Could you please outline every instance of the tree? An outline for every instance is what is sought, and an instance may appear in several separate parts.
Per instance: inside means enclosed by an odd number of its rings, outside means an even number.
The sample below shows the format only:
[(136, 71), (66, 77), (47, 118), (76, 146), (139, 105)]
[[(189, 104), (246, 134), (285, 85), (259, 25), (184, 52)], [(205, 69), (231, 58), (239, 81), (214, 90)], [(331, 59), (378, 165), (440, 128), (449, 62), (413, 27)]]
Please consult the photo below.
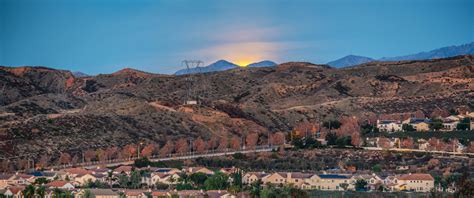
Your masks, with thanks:
[(36, 164), (36, 168), (39, 169), (41, 169), (47, 167), (49, 165), (50, 157), (50, 156), (45, 154), (41, 156), (39, 160)]
[(198, 152), (199, 153), (203, 153), (206, 149), (206, 142), (200, 137), (198, 137), (194, 142), (193, 146), (194, 151)]
[(130, 187), (134, 189), (138, 189), (140, 187), (141, 181), (141, 175), (139, 171), (135, 171), (135, 170), (131, 172), (130, 179)]
[(92, 194), (90, 190), (86, 189), (85, 188), (84, 193), (82, 197), (83, 198), (94, 198), (94, 195)]
[(102, 149), (100, 149), (100, 148), (96, 150), (96, 154), (99, 161), (107, 161), (108, 157), (106, 151)]
[(39, 185), (46, 184), (50, 182), (51, 181), (46, 178), (42, 177), (35, 179), (34, 184)]
[(373, 166), (372, 169), (373, 172), (380, 173), (382, 170), (382, 168), (380, 164), (377, 164)]
[(384, 137), (380, 137), (378, 140), (377, 144), (379, 148), (380, 147), (386, 149), (390, 148), (391, 146), (389, 139)]
[(230, 148), (234, 150), (239, 150), (241, 147), (240, 139), (238, 137), (234, 136), (235, 137), (232, 137), (230, 144)]
[(136, 159), (134, 162), (134, 166), (140, 168), (149, 166), (151, 163), (147, 157), (143, 157), (139, 159)]
[(412, 125), (408, 124), (403, 124), (402, 127), (403, 132), (404, 131), (408, 131), (408, 132), (412, 131), (416, 131), (416, 130)]
[(327, 141), (327, 145), (336, 145), (337, 140), (338, 138), (336, 134), (334, 133), (328, 133), (326, 136), (325, 140)]
[(215, 174), (208, 178), (205, 182), (206, 191), (207, 190), (221, 190), (225, 189), (229, 186), (228, 179), (229, 179), (227, 175), (226, 175), (221, 172), (216, 172)]
[(35, 196), (35, 187), (32, 185), (28, 185), (22, 192), (24, 198), (34, 198)]
[(189, 179), (197, 186), (203, 186), (205, 182), (208, 178), (208, 177), (205, 173), (197, 172), (198, 173), (194, 173), (189, 176)]
[(45, 190), (46, 192), (45, 186), (42, 185), (40, 186), (36, 189), (36, 195), (40, 198), (44, 198), (45, 196)]
[(115, 158), (117, 154), (118, 150), (118, 148), (116, 147), (109, 147), (111, 148), (107, 148), (105, 151), (107, 158), (107, 160), (110, 160)]
[(71, 161), (71, 156), (67, 153), (61, 153), (59, 160), (59, 163), (62, 164), (69, 164)]
[(170, 140), (168, 140), (166, 144), (161, 148), (159, 153), (161, 157), (164, 157), (172, 153), (173, 151), (174, 145), (172, 141)]
[(347, 190), (347, 189), (349, 185), (348, 183), (340, 183), (339, 186), (345, 190)]
[(150, 157), (153, 153), (155, 149), (155, 145), (153, 144), (149, 144), (147, 145), (142, 149), (141, 154), (142, 157)]
[(218, 150), (222, 150), (220, 151), (227, 149), (229, 145), (229, 142), (227, 137), (221, 137), (219, 142), (218, 149)]
[(336, 129), (340, 128), (341, 124), (342, 123), (337, 120), (327, 120), (329, 121), (325, 121), (323, 124), (324, 127), (330, 129)]
[(249, 149), (255, 149), (255, 147), (258, 141), (258, 134), (256, 133), (252, 133), (248, 135), (247, 134), (246, 141), (246, 145), (248, 148)]
[(414, 143), (413, 138), (406, 138), (401, 141), (401, 146), (402, 148), (413, 149), (414, 147)]
[(218, 137), (215, 135), (214, 134), (208, 142), (208, 149), (212, 150), (216, 149), (216, 148), (218, 145), (219, 141), (219, 137)]
[(186, 139), (180, 138), (182, 139), (178, 139), (178, 141), (176, 143), (175, 147), (176, 153), (180, 154), (184, 154), (188, 152), (189, 151), (188, 142)]
[(368, 182), (362, 179), (360, 179), (356, 181), (355, 186), (356, 191), (365, 191), (367, 190), (366, 187), (368, 183), (366, 183)]
[(252, 183), (251, 182), (250, 189), (250, 195), (253, 197), (259, 197), (262, 189), (261, 183), (262, 185), (262, 181), (260, 179), (256, 181)]
[(92, 150), (88, 150), (84, 152), (84, 158), (86, 162), (89, 162), (96, 158), (96, 152)]
[(240, 170), (239, 170), (235, 171), (235, 172), (231, 174), (232, 180), (232, 185), (236, 191), (237, 192), (239, 192), (243, 187), (242, 178), (243, 172)]
[(285, 136), (283, 132), (278, 132), (273, 134), (272, 133), (270, 140), (271, 144), (274, 145), (281, 145), (285, 143)]
[(137, 153), (137, 149), (134, 145), (130, 144), (124, 147), (122, 152), (125, 157), (128, 158), (132, 158), (133, 156), (139, 154)]
[(119, 187), (126, 188), (129, 186), (129, 180), (128, 176), (124, 173), (121, 173), (118, 177), (118, 184), (121, 186)]
[(436, 131), (441, 129), (443, 128), (443, 124), (442, 120), (438, 119), (433, 119), (431, 123), (429, 124), (429, 128), (432, 130)]
[(358, 147), (362, 144), (361, 143), (360, 133), (352, 133), (351, 138), (351, 145), (353, 145), (354, 147)]
[(463, 119), (458, 123), (456, 128), (459, 130), (469, 130), (470, 128), (470, 119), (467, 117)]

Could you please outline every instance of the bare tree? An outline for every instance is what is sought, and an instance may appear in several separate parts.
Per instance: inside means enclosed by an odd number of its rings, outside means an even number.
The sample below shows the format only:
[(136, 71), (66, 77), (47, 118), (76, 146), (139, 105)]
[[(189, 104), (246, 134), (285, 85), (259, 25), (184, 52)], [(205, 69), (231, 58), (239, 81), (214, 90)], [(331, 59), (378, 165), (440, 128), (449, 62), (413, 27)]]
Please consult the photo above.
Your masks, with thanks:
[(62, 164), (69, 164), (71, 161), (71, 156), (67, 153), (61, 153), (59, 160), (59, 163)]
[(161, 157), (164, 157), (172, 153), (173, 151), (174, 145), (172, 141), (170, 140), (168, 140), (166, 144), (160, 149), (160, 153), (159, 153)]
[(201, 137), (197, 137), (199, 138), (195, 140), (193, 146), (195, 151), (199, 153), (203, 153), (206, 149), (206, 143)]
[(177, 141), (175, 147), (176, 153), (181, 154), (183, 154), (189, 151), (188, 142), (186, 139), (182, 138), (181, 139), (177, 139), (179, 140)]
[(241, 146), (240, 138), (239, 138), (235, 136), (233, 137), (232, 138), (230, 144), (230, 148), (234, 150), (238, 150), (242, 147)]
[(250, 149), (255, 149), (256, 145), (257, 145), (258, 139), (259, 137), (257, 133), (249, 133), (251, 134), (247, 135), (246, 140), (246, 146)]
[(155, 145), (151, 144), (149, 144), (143, 148), (141, 152), (141, 156), (144, 157), (149, 157), (153, 154), (155, 147)]
[(86, 150), (84, 153), (84, 157), (85, 161), (89, 162), (96, 158), (96, 152), (93, 150)]
[(222, 150), (220, 151), (227, 149), (229, 145), (229, 141), (228, 138), (224, 137), (221, 137), (219, 142), (218, 149), (218, 150)]

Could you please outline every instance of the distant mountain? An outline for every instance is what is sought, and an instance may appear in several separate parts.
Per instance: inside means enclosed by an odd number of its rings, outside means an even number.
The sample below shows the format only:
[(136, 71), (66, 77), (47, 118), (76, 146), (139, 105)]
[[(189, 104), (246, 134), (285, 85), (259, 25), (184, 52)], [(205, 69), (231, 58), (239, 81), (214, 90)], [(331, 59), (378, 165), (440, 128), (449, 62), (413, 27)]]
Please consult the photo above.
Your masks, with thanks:
[(274, 62), (269, 60), (263, 60), (265, 61), (255, 62), (257, 63), (252, 63), (246, 66), (249, 67), (270, 67), (275, 66), (278, 64)]
[(90, 75), (77, 71), (76, 72), (72, 72), (73, 76), (76, 77), (86, 77), (90, 76)]
[(328, 62), (327, 64), (333, 67), (344, 67), (356, 65), (365, 63), (370, 62), (375, 60), (373, 59), (368, 57), (352, 55), (349, 55), (342, 58), (338, 59), (334, 61)]
[[(193, 68), (188, 71), (187, 69), (182, 69), (175, 72), (175, 75), (180, 75), (198, 73), (203, 73), (219, 71), (224, 71), (229, 69), (233, 69), (239, 67), (238, 65), (228, 61), (224, 60), (220, 60), (207, 66), (197, 68)], [(247, 67), (265, 67), (276, 66), (277, 64), (272, 61), (266, 60), (264, 61), (258, 62), (247, 65)]]
[(192, 68), (188, 71), (187, 69), (183, 69), (179, 70), (174, 74), (176, 75), (180, 75), (196, 73), (205, 73), (209, 72), (222, 71), (235, 68), (240, 66), (225, 60), (220, 60), (207, 66), (202, 67)]
[(422, 60), (429, 59), (444, 58), (456, 56), (460, 55), (473, 54), (474, 54), (474, 42), (471, 43), (457, 46), (451, 46), (440, 48), (427, 52), (423, 52), (415, 54), (403, 56), (391, 57), (384, 57), (378, 60), (385, 61), (390, 61), (411, 60)]
[[(474, 54), (474, 42), (466, 44), (457, 46), (452, 46), (440, 48), (427, 52), (423, 52), (415, 54), (402, 56), (390, 57), (384, 57), (377, 60), (378, 61), (390, 61), (413, 60), (422, 60), (453, 57), (456, 56)], [(327, 63), (329, 65), (335, 67), (346, 67), (365, 63), (373, 61), (377, 61), (376, 60), (368, 57), (350, 55)]]

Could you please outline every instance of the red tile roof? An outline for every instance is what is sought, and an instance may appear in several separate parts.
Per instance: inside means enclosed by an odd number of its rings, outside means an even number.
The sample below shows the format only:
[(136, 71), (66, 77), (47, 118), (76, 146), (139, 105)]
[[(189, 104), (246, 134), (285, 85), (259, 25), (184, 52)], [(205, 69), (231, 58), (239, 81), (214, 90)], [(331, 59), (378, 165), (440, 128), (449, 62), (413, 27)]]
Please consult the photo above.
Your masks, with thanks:
[(126, 172), (131, 172), (132, 168), (132, 166), (120, 166), (121, 167), (117, 167), (115, 170), (114, 168), (114, 172), (119, 172), (117, 173)]
[(92, 171), (81, 168), (67, 168), (69, 169), (64, 169), (64, 171), (69, 173), (72, 174), (83, 175), (87, 174), (91, 174), (92, 172)]
[(414, 174), (406, 174), (399, 177), (400, 180), (434, 180), (434, 178), (429, 174), (416, 173)]
[(70, 182), (64, 181), (53, 181), (47, 184), (46, 185), (46, 186), (58, 188), (62, 187)]

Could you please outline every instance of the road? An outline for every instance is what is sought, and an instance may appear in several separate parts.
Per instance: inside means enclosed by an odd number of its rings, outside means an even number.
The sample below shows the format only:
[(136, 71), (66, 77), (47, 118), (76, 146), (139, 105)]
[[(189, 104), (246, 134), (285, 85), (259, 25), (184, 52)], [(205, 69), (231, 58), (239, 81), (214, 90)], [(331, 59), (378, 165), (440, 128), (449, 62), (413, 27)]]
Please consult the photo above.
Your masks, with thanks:
[[(268, 152), (278, 148), (278, 146), (258, 146), (254, 149), (244, 149), (236, 150), (216, 151), (211, 152), (206, 150), (206, 153), (198, 154), (192, 153), (188, 153), (184, 155), (178, 155), (174, 154), (169, 157), (152, 156), (148, 159), (153, 162), (167, 161), (176, 160), (180, 160), (193, 159), (203, 157), (212, 157), (221, 156), (232, 155), (236, 153), (251, 153)], [(133, 164), (137, 157), (129, 159), (112, 160), (105, 162), (87, 162), (75, 164), (76, 167), (93, 168), (104, 165), (107, 167), (111, 167), (123, 165), (129, 165)], [(54, 166), (48, 167), (48, 169), (65, 168), (74, 166), (72, 165), (61, 165), (59, 166)]]

